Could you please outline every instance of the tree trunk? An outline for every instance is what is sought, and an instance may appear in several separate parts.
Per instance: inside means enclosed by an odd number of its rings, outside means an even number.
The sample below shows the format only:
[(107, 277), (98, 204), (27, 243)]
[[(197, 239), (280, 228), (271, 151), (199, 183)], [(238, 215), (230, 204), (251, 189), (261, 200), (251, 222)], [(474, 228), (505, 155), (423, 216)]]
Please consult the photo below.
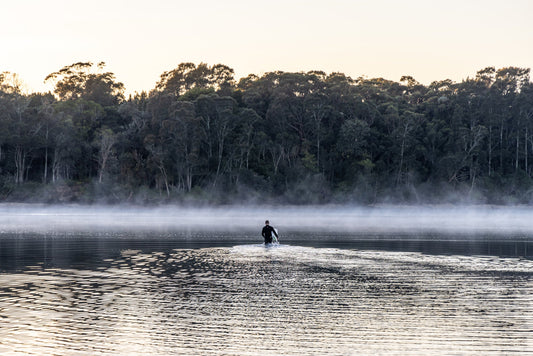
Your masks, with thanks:
[(19, 146), (17, 146), (15, 150), (15, 164), (16, 168), (15, 177), (15, 182), (16, 184), (20, 184), (24, 182), (25, 165), (26, 155), (23, 148)]
[(44, 164), (43, 183), (46, 184), (47, 182), (48, 163), (48, 142), (49, 132), (48, 127), (47, 125), (45, 136), (45, 145), (46, 143), (45, 150), (45, 160)]
[(529, 174), (528, 169), (528, 129), (526, 125), (525, 131), (524, 150), (524, 167), (526, 174)]
[(99, 162), (100, 165), (99, 170), (99, 183), (102, 183), (107, 163), (112, 154), (112, 149), (116, 142), (116, 139), (113, 133), (107, 132), (103, 132), (100, 141), (100, 150), (99, 155), (100, 153)]
[(167, 196), (168, 198), (170, 195), (170, 191), (168, 182), (168, 178), (165, 170), (164, 167), (159, 167), (164, 179), (165, 187), (166, 188)]
[(489, 125), (489, 129), (488, 148), (488, 175), (490, 178), (492, 171), (492, 127), (493, 126)]
[(189, 193), (192, 189), (192, 170), (191, 168), (187, 168), (186, 185), (187, 190)]
[(400, 161), (396, 183), (398, 186), (401, 180), (402, 169), (403, 165), (404, 155), (405, 141), (405, 137), (402, 141), (400, 155)]
[(515, 172), (518, 172), (518, 155), (520, 151), (519, 148), (520, 136), (520, 132), (517, 128), (516, 130), (516, 142), (515, 163), (514, 168)]
[(47, 179), (48, 163), (48, 147), (46, 147), (45, 150), (45, 163), (44, 167), (43, 182), (44, 183), (46, 184), (47, 183)]
[(500, 153), (499, 151), (500, 160), (499, 165), (500, 163), (500, 174), (503, 174), (503, 148), (504, 150), (503, 141), (503, 125), (504, 123), (502, 118), (500, 125)]

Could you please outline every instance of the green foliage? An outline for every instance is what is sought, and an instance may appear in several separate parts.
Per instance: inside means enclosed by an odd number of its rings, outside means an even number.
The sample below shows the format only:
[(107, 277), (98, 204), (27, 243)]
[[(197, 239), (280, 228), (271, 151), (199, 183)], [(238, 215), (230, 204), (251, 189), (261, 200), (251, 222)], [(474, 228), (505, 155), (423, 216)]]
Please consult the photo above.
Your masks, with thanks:
[(109, 203), (127, 202), (142, 203), (174, 202), (227, 204), (242, 201), (254, 203), (357, 203), (401, 202), (458, 203), (467, 202), (529, 204), (533, 201), (533, 88), (528, 69), (514, 67), (500, 68), (488, 67), (460, 83), (445, 80), (423, 85), (410, 76), (403, 76), (398, 82), (377, 78), (350, 78), (341, 73), (328, 74), (318, 71), (288, 73), (279, 71), (249, 76), (235, 83), (233, 69), (223, 65), (183, 63), (173, 70), (163, 73), (154, 90), (123, 99), (124, 86), (111, 73), (103, 71), (104, 63), (78, 62), (50, 74), (46, 79), (55, 83), (55, 94), (22, 94), (17, 74), (0, 73), (0, 199), (18, 201)]
[(73, 100), (83, 98), (83, 99), (93, 101), (103, 106), (107, 106), (116, 105), (124, 99), (124, 84), (115, 81), (114, 73), (108, 72), (100, 73), (105, 66), (105, 62), (99, 62), (96, 66), (91, 62), (79, 62), (64, 67), (60, 70), (49, 74), (44, 81), (55, 82), (55, 94), (62, 100)]
[(164, 72), (161, 76), (160, 80), (157, 84), (155, 90), (160, 92), (174, 95), (178, 97), (183, 95), (192, 90), (205, 89), (212, 89), (225, 94), (235, 85), (233, 68), (220, 64), (214, 65), (210, 67), (204, 63), (200, 63), (198, 66), (193, 63), (181, 63), (178, 67), (170, 71)]
[(196, 100), (199, 96), (203, 95), (207, 95), (214, 94), (215, 92), (214, 88), (206, 88), (196, 87), (194, 88), (189, 90), (179, 97), (179, 100), (184, 101), (192, 101)]

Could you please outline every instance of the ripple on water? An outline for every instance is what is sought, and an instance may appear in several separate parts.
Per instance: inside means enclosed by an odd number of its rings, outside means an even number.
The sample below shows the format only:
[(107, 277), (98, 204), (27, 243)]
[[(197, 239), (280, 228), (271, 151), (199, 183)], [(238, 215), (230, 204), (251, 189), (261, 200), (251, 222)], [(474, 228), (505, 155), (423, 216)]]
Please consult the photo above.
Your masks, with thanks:
[(53, 354), (69, 355), (152, 354), (315, 354), (426, 354), (497, 355), (504, 353), (533, 354), (533, 286), (531, 281), (533, 262), (528, 260), (457, 256), (432, 256), (415, 253), (383, 252), (311, 248), (283, 245), (266, 248), (261, 245), (148, 253), (125, 249), (119, 259), (108, 260), (106, 267), (89, 270), (32, 268), (20, 273), (0, 275), (0, 351), (1, 355), (22, 354), (34, 355)]

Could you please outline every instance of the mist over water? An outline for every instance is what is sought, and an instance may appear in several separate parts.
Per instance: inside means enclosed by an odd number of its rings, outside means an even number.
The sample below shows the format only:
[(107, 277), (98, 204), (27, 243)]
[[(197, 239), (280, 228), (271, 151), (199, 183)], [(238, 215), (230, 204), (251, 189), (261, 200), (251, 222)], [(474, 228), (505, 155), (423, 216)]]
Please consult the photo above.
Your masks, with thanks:
[[(344, 206), (266, 207), (121, 207), (17, 205), (0, 204), (0, 355), (170, 355), (245, 355), (325, 355), (377, 354), (388, 355), (472, 355), (533, 354), (533, 214), (528, 207), (348, 207)], [(280, 231), (281, 245), (266, 247), (261, 244), (260, 230), (266, 218)]]
[(392, 207), (306, 206), (257, 207), (245, 206), (228, 206), (197, 208), (167, 206), (148, 208), (125, 206), (112, 207), (80, 206), (11, 205), (0, 205), (0, 233), (19, 232), (35, 232), (40, 233), (78, 231), (181, 231), (185, 229), (211, 231), (254, 231), (261, 227), (265, 219), (269, 219), (271, 224), (285, 232), (298, 231), (365, 233), (425, 233), (429, 232), (448, 233), (533, 234), (533, 209), (526, 207), (431, 207), (402, 206)]

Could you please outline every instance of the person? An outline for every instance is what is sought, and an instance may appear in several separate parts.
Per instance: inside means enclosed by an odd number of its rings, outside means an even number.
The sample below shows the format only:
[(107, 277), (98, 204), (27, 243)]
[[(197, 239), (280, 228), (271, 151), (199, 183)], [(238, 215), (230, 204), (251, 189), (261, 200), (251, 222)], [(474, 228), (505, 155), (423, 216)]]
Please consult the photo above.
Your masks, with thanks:
[(272, 234), (273, 232), (277, 239), (278, 238), (278, 234), (277, 233), (273, 227), (269, 225), (269, 220), (265, 220), (265, 225), (262, 230), (262, 237), (263, 235), (265, 245), (267, 244), (271, 244), (273, 241)]

